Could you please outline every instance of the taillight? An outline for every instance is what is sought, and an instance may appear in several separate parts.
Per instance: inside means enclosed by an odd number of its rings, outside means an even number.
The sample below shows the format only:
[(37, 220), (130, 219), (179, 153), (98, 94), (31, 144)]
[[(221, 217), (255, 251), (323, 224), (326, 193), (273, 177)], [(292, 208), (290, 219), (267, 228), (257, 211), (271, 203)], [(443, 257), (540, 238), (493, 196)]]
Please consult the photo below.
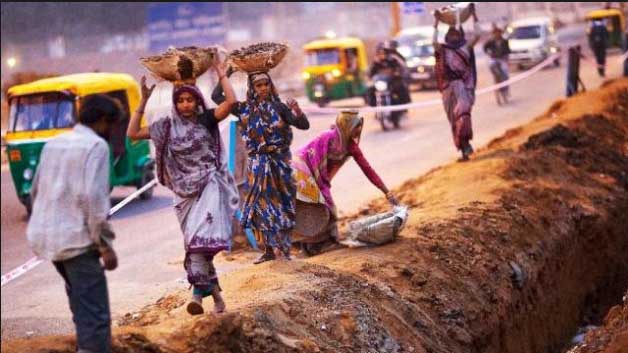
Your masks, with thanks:
[(12, 162), (17, 162), (21, 161), (21, 154), (20, 150), (10, 150), (9, 153), (9, 160)]

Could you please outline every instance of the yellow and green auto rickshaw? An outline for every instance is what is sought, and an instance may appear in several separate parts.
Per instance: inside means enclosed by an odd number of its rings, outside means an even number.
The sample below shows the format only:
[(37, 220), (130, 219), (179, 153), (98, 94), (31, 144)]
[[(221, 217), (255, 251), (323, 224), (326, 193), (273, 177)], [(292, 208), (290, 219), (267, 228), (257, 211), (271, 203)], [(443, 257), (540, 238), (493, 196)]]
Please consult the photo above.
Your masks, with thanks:
[(626, 43), (624, 43), (625, 39), (626, 23), (626, 17), (620, 9), (610, 8), (612, 9), (601, 9), (592, 11), (586, 14), (586, 19), (589, 25), (587, 29), (587, 35), (589, 34), (592, 22), (595, 20), (604, 20), (609, 34), (609, 39), (607, 47), (610, 48), (617, 47), (621, 49), (625, 47)]
[(359, 96), (363, 96), (366, 91), (366, 73), (368, 66), (365, 45), (360, 39), (349, 37), (333, 39), (320, 39), (307, 43), (303, 48), (306, 58), (306, 66), (302, 74), (305, 84), (306, 93), (309, 99), (321, 106), (326, 105), (329, 101), (334, 100)]
[[(30, 193), (32, 180), (39, 162), (40, 155), (45, 142), (53, 137), (70, 130), (77, 120), (77, 113), (82, 100), (87, 96), (95, 94), (105, 94), (119, 101), (124, 110), (122, 120), (110, 139), (110, 181), (111, 189), (115, 186), (133, 186), (140, 188), (149, 182), (154, 178), (154, 161), (150, 155), (150, 149), (148, 141), (133, 142), (125, 136), (130, 114), (138, 106), (140, 97), (139, 86), (130, 75), (117, 73), (82, 73), (45, 79), (11, 87), (8, 91), (9, 109), (9, 127), (6, 134), (6, 146), (11, 174), (19, 199), (30, 215), (31, 207)], [(144, 199), (149, 199), (152, 195), (152, 188), (139, 196)]]

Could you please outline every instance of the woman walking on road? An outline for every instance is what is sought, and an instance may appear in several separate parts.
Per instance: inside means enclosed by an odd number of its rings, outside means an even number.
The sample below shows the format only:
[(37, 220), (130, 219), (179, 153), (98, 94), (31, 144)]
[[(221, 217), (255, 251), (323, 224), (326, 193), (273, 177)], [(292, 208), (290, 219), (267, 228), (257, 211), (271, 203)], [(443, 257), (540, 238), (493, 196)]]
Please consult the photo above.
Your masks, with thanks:
[(193, 296), (187, 307), (187, 311), (193, 315), (204, 313), (201, 299), (212, 294), (215, 305), (215, 313), (225, 311), (225, 305), (213, 263), (214, 256), (221, 251), (229, 248), (232, 234), (231, 229), (231, 220), (237, 208), (239, 200), (234, 180), (228, 170), (226, 152), (222, 145), (217, 123), (227, 117), (235, 100), (235, 95), (222, 67), (214, 64), (214, 69), (226, 94), (226, 100), (214, 109), (208, 109), (201, 93), (195, 85), (175, 85), (172, 111), (159, 117), (148, 127), (140, 127), (140, 121), (149, 98), (155, 86), (147, 87), (145, 77), (141, 79), (142, 89), (142, 97), (140, 105), (130, 121), (127, 134), (132, 139), (150, 139), (155, 143), (157, 175), (160, 182), (175, 193), (174, 208), (184, 236), (185, 257), (184, 265), (189, 283), (193, 286)]

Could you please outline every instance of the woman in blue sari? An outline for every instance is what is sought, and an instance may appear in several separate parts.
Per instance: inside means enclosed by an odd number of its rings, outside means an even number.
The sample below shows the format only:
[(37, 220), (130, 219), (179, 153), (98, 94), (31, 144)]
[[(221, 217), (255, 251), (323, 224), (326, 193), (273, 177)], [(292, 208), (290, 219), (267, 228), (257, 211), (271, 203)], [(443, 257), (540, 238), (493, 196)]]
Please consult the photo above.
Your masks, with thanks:
[[(293, 138), (291, 125), (303, 130), (309, 129), (309, 122), (295, 100), (289, 99), (286, 104), (281, 102), (271, 79), (267, 72), (249, 73), (246, 101), (236, 103), (230, 112), (240, 120), (242, 137), (245, 142), (248, 155), (247, 170), (247, 179), (244, 187), (246, 195), (241, 205), (241, 224), (243, 228), (250, 228), (262, 235), (266, 252), (254, 263), (257, 264), (276, 259), (274, 248), (279, 249), (286, 259), (290, 259), (291, 232), (295, 223), (295, 204), (296, 190), (292, 175), (290, 146)], [(211, 95), (217, 105), (225, 100), (220, 84)]]

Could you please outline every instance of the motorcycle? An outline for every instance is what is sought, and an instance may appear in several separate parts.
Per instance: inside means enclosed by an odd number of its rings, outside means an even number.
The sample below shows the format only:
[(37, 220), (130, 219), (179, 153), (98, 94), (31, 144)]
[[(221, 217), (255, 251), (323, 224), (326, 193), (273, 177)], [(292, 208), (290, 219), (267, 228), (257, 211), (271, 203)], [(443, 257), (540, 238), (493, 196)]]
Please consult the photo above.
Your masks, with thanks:
[[(400, 100), (397, 93), (393, 91), (393, 76), (386, 74), (376, 74), (373, 78), (373, 85), (375, 93), (375, 106), (388, 106), (400, 104)], [(402, 117), (407, 111), (403, 110), (401, 111), (392, 111), (376, 112), (375, 117), (380, 123), (383, 130), (388, 131), (391, 127), (397, 130), (400, 126), (400, 121)]]

